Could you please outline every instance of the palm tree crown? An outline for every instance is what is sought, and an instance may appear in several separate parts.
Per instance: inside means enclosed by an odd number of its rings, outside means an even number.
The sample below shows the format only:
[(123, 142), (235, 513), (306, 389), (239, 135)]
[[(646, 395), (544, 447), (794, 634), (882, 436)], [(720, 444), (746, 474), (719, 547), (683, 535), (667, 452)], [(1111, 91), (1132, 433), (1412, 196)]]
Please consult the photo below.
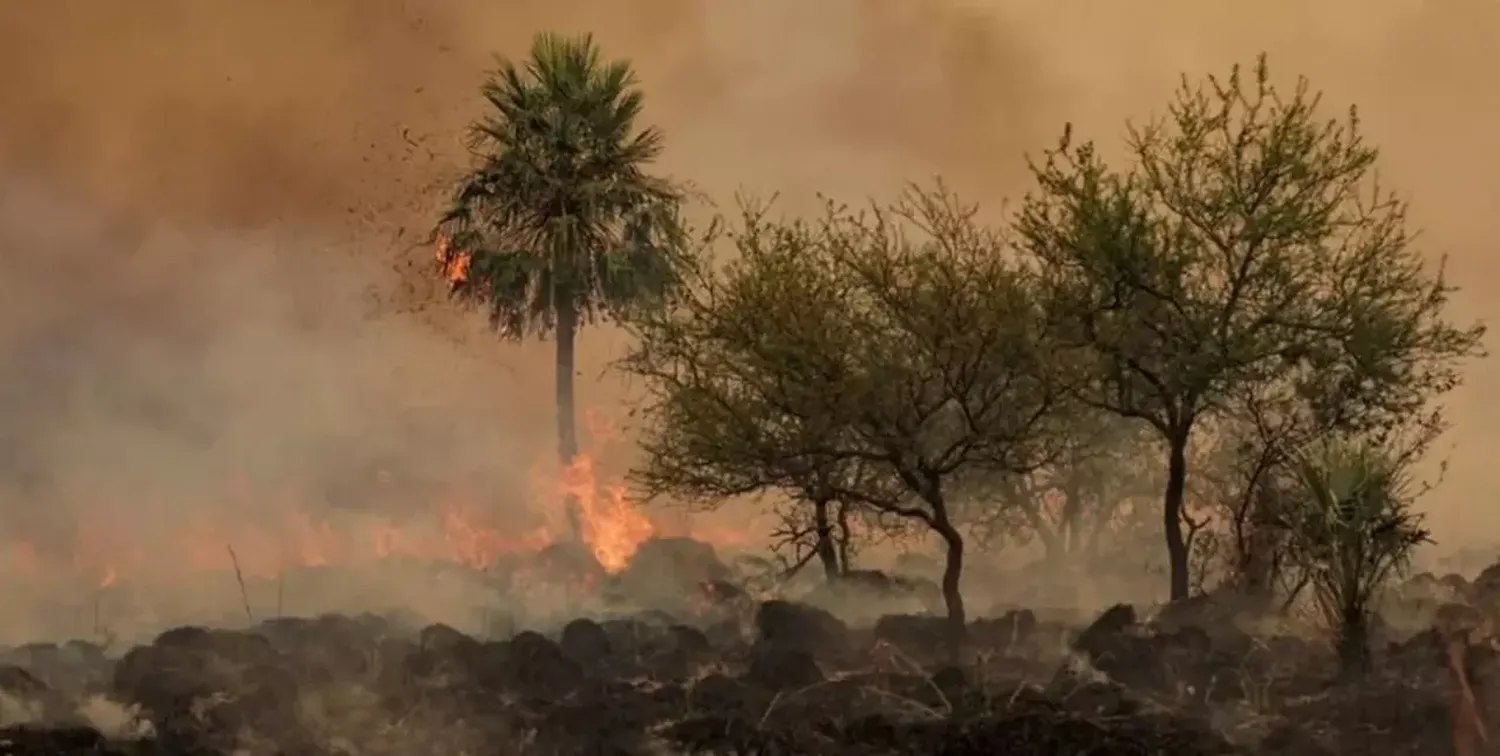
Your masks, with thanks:
[(671, 181), (646, 174), (645, 167), (662, 152), (662, 133), (654, 128), (636, 129), (644, 98), (627, 61), (605, 62), (590, 35), (569, 38), (545, 32), (534, 39), (529, 59), (521, 64), (502, 58), (481, 89), (491, 111), (472, 127), (472, 145), (477, 165), (458, 182), (451, 207), (439, 223), (439, 256), (459, 296), (485, 308), (501, 336), (545, 335), (574, 317), (578, 325), (621, 314), (631, 306), (654, 299), (676, 283), (675, 262), (683, 237), (678, 214), (683, 194)]

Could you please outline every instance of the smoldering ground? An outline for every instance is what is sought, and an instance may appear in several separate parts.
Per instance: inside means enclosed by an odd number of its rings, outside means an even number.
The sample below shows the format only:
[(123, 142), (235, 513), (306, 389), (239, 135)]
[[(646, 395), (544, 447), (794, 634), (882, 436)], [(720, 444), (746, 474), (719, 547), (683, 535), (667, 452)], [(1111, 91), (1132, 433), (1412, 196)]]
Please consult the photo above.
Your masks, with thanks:
[[(535, 29), (593, 29), (610, 52), (634, 59), (650, 96), (648, 114), (670, 137), (664, 168), (724, 203), (736, 189), (782, 193), (792, 207), (816, 189), (847, 197), (888, 192), (905, 180), (943, 173), (961, 192), (993, 204), (1026, 188), (1024, 153), (1048, 146), (1066, 120), (1108, 143), (1122, 135), (1124, 118), (1159, 113), (1181, 73), (1217, 72), (1266, 50), (1280, 75), (1309, 74), (1337, 109), (1356, 101), (1384, 154), (1385, 180), (1410, 196), (1432, 254), (1450, 253), (1454, 278), (1468, 287), (1457, 314), (1486, 315), (1485, 278), (1496, 274), (1488, 214), (1500, 201), (1500, 137), (1492, 127), (1500, 97), (1489, 85), (1500, 6), (1484, 0), (1205, 4), (1167, 1), (1129, 9), (1084, 2), (835, 0), (737, 3), (691, 0), (479, 2), (146, 0), (127, 4), (56, 0), (0, 6), (0, 407), (6, 528), (29, 539), (60, 541), (85, 523), (146, 545), (187, 516), (238, 506), (259, 517), (271, 493), (232, 505), (228, 480), (259, 490), (313, 489), (313, 501), (373, 502), (369, 470), (386, 469), (412, 485), (468, 478), (501, 517), (526, 522), (526, 465), (552, 447), (547, 347), (495, 345), (475, 318), (446, 307), (419, 240), (463, 156), (463, 129), (478, 107), (475, 88), (493, 53), (521, 54)], [(1449, 479), (1426, 503), (1444, 545), (1459, 546), (1492, 526), (1489, 427), (1500, 412), (1488, 399), (1500, 373), (1481, 363), (1455, 401)], [(604, 330), (583, 339), (584, 378), (600, 375), (619, 339)], [(615, 409), (627, 389), (608, 377), (584, 385), (584, 405)]]

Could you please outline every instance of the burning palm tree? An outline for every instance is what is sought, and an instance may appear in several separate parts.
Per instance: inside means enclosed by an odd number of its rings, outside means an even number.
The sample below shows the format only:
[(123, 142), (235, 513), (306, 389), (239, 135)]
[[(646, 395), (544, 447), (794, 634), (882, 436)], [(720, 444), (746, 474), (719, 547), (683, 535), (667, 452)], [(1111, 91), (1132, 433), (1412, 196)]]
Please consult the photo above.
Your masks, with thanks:
[[(669, 180), (646, 173), (663, 148), (663, 134), (654, 128), (637, 126), (644, 100), (629, 63), (605, 60), (589, 35), (571, 38), (545, 33), (536, 36), (528, 60), (518, 63), (502, 58), (481, 89), (489, 110), (472, 128), (474, 166), (457, 184), (452, 203), (437, 229), (439, 263), (458, 297), (485, 309), (499, 336), (509, 339), (555, 336), (559, 459), (568, 468), (578, 454), (574, 394), (575, 335), (582, 326), (627, 315), (631, 308), (656, 303), (678, 283), (677, 264), (685, 246), (679, 214), (684, 192)], [(576, 503), (569, 502), (569, 516), (575, 537), (580, 533)]]

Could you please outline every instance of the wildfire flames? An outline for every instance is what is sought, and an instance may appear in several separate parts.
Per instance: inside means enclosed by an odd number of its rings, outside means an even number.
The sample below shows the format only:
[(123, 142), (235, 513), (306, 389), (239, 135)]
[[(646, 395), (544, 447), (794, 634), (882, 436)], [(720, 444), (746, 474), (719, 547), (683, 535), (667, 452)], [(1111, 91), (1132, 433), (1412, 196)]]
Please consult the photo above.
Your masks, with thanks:
[(0, 568), (22, 578), (70, 576), (104, 588), (133, 577), (159, 582), (185, 570), (210, 571), (237, 570), (247, 577), (272, 578), (291, 568), (350, 565), (400, 557), (450, 562), (482, 571), (513, 555), (537, 551), (564, 538), (562, 504), (569, 497), (578, 503), (583, 540), (607, 571), (621, 571), (642, 542), (657, 534), (655, 524), (629, 499), (623, 486), (600, 483), (593, 458), (584, 454), (552, 480), (542, 480), (532, 502), (546, 524), (521, 532), (499, 521), (501, 513), (514, 520), (514, 507), (488, 507), (458, 497), (426, 508), (427, 517), (404, 521), (361, 514), (352, 525), (314, 516), (306, 508), (279, 506), (274, 502), (256, 502), (258, 511), (271, 506), (279, 516), (240, 521), (225, 516), (189, 518), (174, 532), (153, 535), (149, 543), (127, 542), (117, 535), (129, 529), (101, 517), (77, 523), (69, 545), (46, 548), (36, 542), (19, 540), (0, 550)]
[[(559, 472), (539, 473), (527, 511), (546, 524), (517, 529), (518, 508), (511, 503), (492, 504), (470, 491), (457, 491), (436, 502), (411, 502), (413, 516), (402, 518), (338, 511), (306, 505), (310, 498), (252, 492), (244, 486), (230, 488), (229, 502), (209, 502), (196, 513), (186, 512), (163, 532), (139, 533), (128, 507), (111, 507), (72, 524), (71, 532), (38, 539), (9, 537), (7, 545), (0, 544), (0, 574), (19, 579), (68, 579), (105, 587), (124, 581), (167, 582), (188, 572), (233, 570), (247, 578), (274, 578), (293, 568), (355, 565), (396, 558), (451, 562), (478, 570), (493, 568), (508, 557), (537, 551), (569, 538), (565, 504), (576, 505), (581, 539), (607, 572), (620, 572), (644, 541), (665, 532), (630, 500), (623, 486), (600, 482), (595, 459), (585, 453)], [(455, 287), (468, 280), (469, 256), (453, 249), (447, 237), (437, 239), (437, 257), (444, 277)], [(595, 441), (613, 441), (616, 431), (592, 411), (584, 419)]]
[(437, 239), (435, 247), (435, 255), (442, 275), (453, 287), (457, 287), (467, 282), (472, 257), (468, 254), (454, 249), (450, 239), (444, 235), (440, 235)]

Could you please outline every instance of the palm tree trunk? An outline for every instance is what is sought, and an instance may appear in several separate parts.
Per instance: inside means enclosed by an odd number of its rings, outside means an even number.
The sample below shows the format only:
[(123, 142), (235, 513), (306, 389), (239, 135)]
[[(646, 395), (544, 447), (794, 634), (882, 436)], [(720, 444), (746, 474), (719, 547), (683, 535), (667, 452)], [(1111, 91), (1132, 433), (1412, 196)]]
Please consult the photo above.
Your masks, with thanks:
[[(557, 314), (556, 345), (556, 381), (557, 431), (559, 462), (565, 470), (574, 464), (579, 453), (576, 425), (575, 378), (575, 347), (578, 322), (576, 310), (569, 304), (559, 304)], [(569, 537), (575, 542), (581, 542), (583, 536), (582, 519), (579, 498), (570, 492), (564, 501), (569, 529)]]
[(1371, 659), (1369, 623), (1369, 614), (1360, 606), (1345, 606), (1341, 613), (1337, 648), (1342, 675), (1350, 679), (1356, 679), (1368, 671)]

